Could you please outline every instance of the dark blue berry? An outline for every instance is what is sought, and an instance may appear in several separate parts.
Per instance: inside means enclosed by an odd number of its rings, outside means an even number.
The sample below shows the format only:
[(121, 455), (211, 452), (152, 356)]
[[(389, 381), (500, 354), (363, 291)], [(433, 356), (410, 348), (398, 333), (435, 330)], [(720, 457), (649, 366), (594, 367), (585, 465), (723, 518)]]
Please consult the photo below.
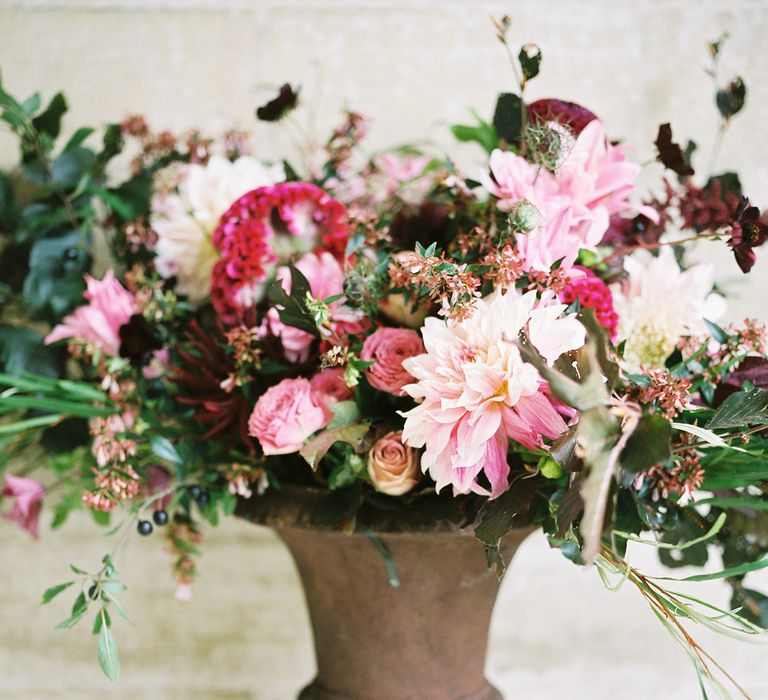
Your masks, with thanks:
[(191, 485), (188, 489), (188, 493), (191, 498), (196, 501), (198, 500), (203, 492), (203, 489), (198, 485)]
[(147, 536), (151, 534), (153, 530), (153, 526), (151, 522), (144, 520), (140, 520), (137, 525), (137, 530), (139, 534), (143, 536)]
[(169, 520), (168, 513), (164, 510), (156, 510), (153, 514), (153, 520), (155, 524), (159, 526), (163, 526), (167, 524)]
[(210, 501), (210, 496), (208, 492), (203, 490), (200, 494), (196, 499), (198, 506), (202, 508), (206, 506)]

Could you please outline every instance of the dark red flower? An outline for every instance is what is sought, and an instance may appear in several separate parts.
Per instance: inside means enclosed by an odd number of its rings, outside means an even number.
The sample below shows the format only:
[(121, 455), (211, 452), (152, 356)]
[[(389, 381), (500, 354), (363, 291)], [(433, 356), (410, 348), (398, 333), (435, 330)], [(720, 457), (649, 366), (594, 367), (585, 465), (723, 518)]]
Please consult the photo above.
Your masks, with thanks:
[(249, 450), (255, 448), (255, 442), (248, 432), (247, 424), (251, 406), (242, 391), (226, 391), (221, 385), (236, 369), (233, 360), (222, 348), (226, 342), (223, 329), (219, 323), (212, 329), (205, 329), (194, 319), (190, 324), (185, 345), (188, 349), (178, 349), (180, 361), (171, 367), (171, 373), (178, 388), (177, 401), (184, 405), (196, 407), (195, 420), (205, 425), (201, 431), (200, 439), (205, 440), (215, 435), (229, 436), (235, 440), (239, 439)]
[(527, 106), (529, 118), (533, 123), (539, 123), (551, 121), (556, 121), (570, 128), (575, 135), (579, 134), (589, 123), (598, 118), (594, 113), (582, 106), (572, 102), (556, 99), (547, 98), (534, 101)]
[(291, 85), (287, 83), (281, 86), (277, 96), (256, 110), (256, 115), (259, 120), (266, 121), (278, 121), (297, 106), (298, 102), (299, 91), (293, 89)]
[(739, 207), (732, 223), (731, 234), (728, 244), (733, 250), (737, 262), (743, 273), (748, 273), (754, 264), (756, 257), (754, 249), (762, 245), (768, 238), (768, 219), (765, 212), (761, 217), (759, 209), (750, 205), (748, 198), (742, 197)]

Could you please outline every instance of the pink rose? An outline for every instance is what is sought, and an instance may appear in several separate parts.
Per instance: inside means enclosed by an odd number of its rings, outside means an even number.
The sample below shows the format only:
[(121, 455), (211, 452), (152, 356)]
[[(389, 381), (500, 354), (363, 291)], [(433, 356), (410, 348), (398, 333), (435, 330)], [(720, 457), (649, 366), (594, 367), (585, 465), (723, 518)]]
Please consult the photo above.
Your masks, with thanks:
[(249, 434), (257, 438), (265, 455), (287, 454), (299, 451), (308, 437), (329, 423), (328, 413), (320, 401), (313, 394), (310, 382), (305, 378), (285, 379), (265, 392), (256, 403), (248, 423)]
[(374, 388), (398, 396), (405, 396), (402, 387), (414, 381), (412, 375), (402, 367), (403, 360), (425, 353), (425, 348), (419, 334), (413, 330), (400, 328), (380, 328), (366, 339), (361, 354), (362, 359), (368, 361), (375, 361), (373, 365), (365, 369), (365, 374), (368, 381)]
[(346, 384), (344, 377), (344, 368), (338, 367), (320, 371), (311, 378), (310, 383), (314, 396), (326, 406), (330, 404), (342, 401), (347, 401), (353, 399), (353, 392)]
[(402, 431), (388, 433), (377, 441), (369, 452), (368, 465), (368, 473), (377, 491), (393, 496), (403, 495), (415, 487), (419, 483), (418, 468), (418, 461), (416, 451), (402, 443)]
[(43, 484), (36, 480), (17, 476), (10, 474), (5, 474), (6, 485), (2, 493), (3, 497), (15, 497), (16, 499), (9, 513), (2, 515), (5, 519), (15, 522), (21, 527), (26, 530), (36, 539), (38, 538), (38, 523), (42, 501), (45, 491)]

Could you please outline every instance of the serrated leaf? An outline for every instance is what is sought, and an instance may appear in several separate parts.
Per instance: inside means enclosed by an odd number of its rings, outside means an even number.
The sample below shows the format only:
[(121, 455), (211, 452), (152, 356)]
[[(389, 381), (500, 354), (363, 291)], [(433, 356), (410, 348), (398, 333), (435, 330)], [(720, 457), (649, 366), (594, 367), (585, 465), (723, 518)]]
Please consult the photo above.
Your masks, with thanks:
[(749, 425), (768, 425), (768, 391), (757, 388), (747, 392), (737, 392), (727, 397), (706, 425), (706, 428), (712, 430), (730, 428), (743, 428)]
[(113, 634), (107, 625), (102, 625), (99, 632), (99, 642), (98, 657), (100, 666), (106, 676), (112, 681), (117, 681), (119, 676), (119, 662), (118, 653)]
[(343, 442), (349, 444), (358, 450), (369, 429), (368, 424), (355, 424), (323, 431), (300, 450), (300, 454), (313, 470), (317, 469), (321, 460), (335, 442)]
[(474, 536), (487, 546), (493, 548), (498, 548), (501, 539), (510, 529), (514, 523), (528, 512), (537, 488), (542, 483), (536, 478), (518, 479), (512, 483), (507, 491), (496, 499), (487, 501), (479, 511), (477, 523), (474, 530)]
[(41, 604), (47, 604), (52, 600), (60, 593), (68, 588), (76, 582), (70, 581), (52, 587), (47, 589), (43, 594)]

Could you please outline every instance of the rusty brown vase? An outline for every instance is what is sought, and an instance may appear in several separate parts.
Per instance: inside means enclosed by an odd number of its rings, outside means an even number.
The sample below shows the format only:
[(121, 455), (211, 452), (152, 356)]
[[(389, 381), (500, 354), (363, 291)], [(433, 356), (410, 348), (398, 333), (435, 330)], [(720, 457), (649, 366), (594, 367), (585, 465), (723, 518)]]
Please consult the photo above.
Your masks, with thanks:
[[(484, 673), (489, 624), (499, 585), (495, 574), (487, 569), (483, 547), (470, 532), (448, 525), (404, 523), (401, 518), (374, 523), (375, 541), (387, 548), (397, 571), (399, 587), (391, 586), (384, 558), (371, 537), (363, 531), (349, 534), (311, 525), (312, 492), (276, 493), (240, 504), (239, 514), (253, 522), (273, 526), (291, 552), (302, 580), (312, 626), (318, 671), (315, 679), (300, 693), (299, 700), (502, 700), (502, 696), (486, 679)], [(504, 540), (504, 554), (507, 561), (533, 528), (514, 530)]]

